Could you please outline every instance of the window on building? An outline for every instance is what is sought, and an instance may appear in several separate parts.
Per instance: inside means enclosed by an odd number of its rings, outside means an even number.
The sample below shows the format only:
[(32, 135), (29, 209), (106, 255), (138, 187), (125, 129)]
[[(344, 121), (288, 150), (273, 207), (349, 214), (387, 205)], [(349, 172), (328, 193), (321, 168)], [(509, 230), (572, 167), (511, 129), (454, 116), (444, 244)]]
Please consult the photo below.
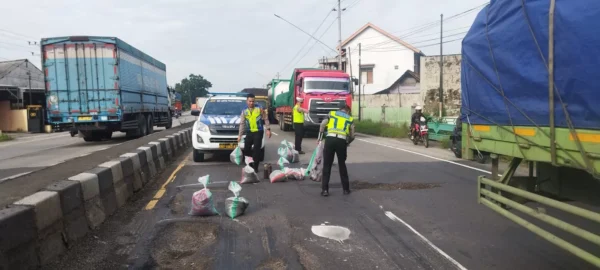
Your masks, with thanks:
[(373, 67), (362, 67), (361, 70), (361, 82), (364, 84), (373, 84)]

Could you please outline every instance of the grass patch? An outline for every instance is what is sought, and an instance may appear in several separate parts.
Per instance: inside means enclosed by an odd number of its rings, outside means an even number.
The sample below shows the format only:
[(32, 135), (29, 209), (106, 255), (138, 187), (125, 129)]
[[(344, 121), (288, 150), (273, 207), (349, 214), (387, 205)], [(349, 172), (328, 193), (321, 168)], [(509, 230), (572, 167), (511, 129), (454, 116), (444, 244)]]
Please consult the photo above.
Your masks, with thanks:
[(0, 133), (0, 142), (9, 141), (14, 139), (14, 138), (6, 134), (2, 133), (1, 135)]
[(451, 144), (450, 140), (446, 138), (445, 138), (439, 143), (441, 144), (440, 147), (444, 149), (448, 149), (450, 148), (450, 144)]
[(408, 125), (405, 123), (401, 125), (390, 124), (386, 123), (375, 122), (370, 120), (365, 120), (361, 121), (355, 121), (355, 128), (356, 132), (372, 135), (384, 137), (395, 138), (407, 138), (409, 131)]

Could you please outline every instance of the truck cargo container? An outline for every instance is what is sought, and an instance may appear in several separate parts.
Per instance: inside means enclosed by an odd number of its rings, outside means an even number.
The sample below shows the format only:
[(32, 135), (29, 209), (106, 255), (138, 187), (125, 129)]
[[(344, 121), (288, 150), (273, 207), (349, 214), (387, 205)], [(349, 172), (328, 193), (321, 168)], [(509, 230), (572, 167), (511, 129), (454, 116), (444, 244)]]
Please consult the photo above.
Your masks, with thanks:
[(268, 92), (268, 97), (270, 105), (269, 110), (269, 119), (272, 124), (279, 124), (277, 117), (275, 105), (275, 100), (278, 95), (289, 91), (289, 87), (290, 81), (282, 79), (273, 79), (267, 86), (269, 87)]
[(307, 131), (318, 131), (319, 126), (322, 121), (330, 111), (338, 110), (340, 105), (347, 105), (351, 107), (352, 97), (350, 91), (350, 80), (349, 75), (340, 70), (334, 70), (303, 68), (298, 68), (293, 71), (287, 92), (277, 93), (278, 88), (275, 88), (273, 94), (275, 111), (279, 124), (281, 130), (288, 131), (293, 129), (292, 110), (298, 97), (304, 98), (302, 107), (310, 112), (304, 115), (304, 126)]
[(166, 65), (121, 40), (113, 37), (77, 36), (45, 38), (41, 39), (43, 69), (46, 83), (48, 115), (48, 122), (52, 124), (71, 123), (83, 137), (85, 141), (94, 141), (111, 138), (113, 132), (117, 131), (126, 132), (128, 137), (144, 136), (153, 132), (154, 126), (160, 126), (168, 128), (172, 126), (171, 106), (166, 81)]
[[(600, 81), (598, 77), (600, 70), (600, 38), (598, 34), (600, 1), (527, 1), (497, 0), (492, 2), (481, 11), (463, 41), (461, 71), (462, 109), (462, 158), (471, 159), (475, 156), (489, 156), (492, 160), (491, 174), (478, 177), (478, 202), (563, 249), (595, 266), (600, 268), (600, 213), (600, 106)], [(499, 176), (499, 156), (509, 157), (511, 161), (506, 170)], [(517, 175), (522, 161), (527, 161), (528, 175)], [(547, 211), (540, 206), (554, 208)]]

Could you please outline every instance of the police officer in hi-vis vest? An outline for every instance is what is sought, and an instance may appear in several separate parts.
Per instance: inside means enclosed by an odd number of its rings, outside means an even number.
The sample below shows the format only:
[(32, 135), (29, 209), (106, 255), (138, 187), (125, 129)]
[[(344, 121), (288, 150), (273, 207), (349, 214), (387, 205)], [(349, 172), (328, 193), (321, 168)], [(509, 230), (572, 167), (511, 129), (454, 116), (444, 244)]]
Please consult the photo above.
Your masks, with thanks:
[(240, 116), (242, 120), (240, 122), (239, 133), (237, 141), (240, 142), (243, 134), (246, 134), (243, 152), (245, 156), (252, 152), (253, 161), (252, 166), (255, 172), (258, 172), (263, 137), (265, 128), (268, 138), (271, 138), (270, 125), (267, 112), (259, 106), (255, 106), (255, 97), (252, 93), (247, 96), (247, 108), (243, 110)]
[(345, 161), (347, 157), (347, 147), (354, 139), (354, 132), (355, 126), (353, 122), (353, 118), (350, 114), (350, 108), (346, 105), (342, 105), (339, 111), (331, 111), (326, 119), (324, 119), (320, 126), (319, 141), (323, 140), (323, 133), (326, 127), (325, 143), (323, 153), (323, 166), (322, 189), (321, 196), (329, 196), (329, 183), (334, 156), (337, 155), (339, 166), (341, 180), (344, 194), (350, 194), (349, 178)]
[(308, 111), (300, 106), (303, 104), (303, 98), (296, 98), (297, 102), (293, 109), (293, 126), (295, 133), (295, 149), (301, 154), (305, 154), (301, 147), (302, 142), (304, 134), (304, 113), (308, 113)]

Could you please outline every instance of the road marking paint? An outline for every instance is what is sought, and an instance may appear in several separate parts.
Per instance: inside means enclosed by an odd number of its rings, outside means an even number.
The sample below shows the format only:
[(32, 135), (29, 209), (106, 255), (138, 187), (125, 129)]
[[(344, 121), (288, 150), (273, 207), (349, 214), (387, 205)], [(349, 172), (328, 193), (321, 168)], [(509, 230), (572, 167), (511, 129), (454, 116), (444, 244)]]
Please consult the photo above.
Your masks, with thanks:
[(166, 186), (170, 183), (176, 178), (176, 174), (184, 167), (187, 161), (190, 158), (191, 154), (191, 152), (178, 166), (172, 173), (167, 180), (156, 193), (152, 200), (148, 202), (148, 203), (145, 208), (145, 210), (150, 210), (154, 208), (160, 198), (162, 198), (166, 192)]
[(440, 158), (409, 150), (392, 146), (387, 145), (362, 139), (355, 139), (357, 140), (377, 145), (389, 148), (406, 152), (437, 160), (445, 162), (456, 165), (484, 173), (490, 174), (492, 173), (486, 170), (474, 167), (460, 163)]
[(274, 132), (270, 132), (273, 134), (277, 136), (278, 136), (280, 135)]
[(25, 172), (23, 173), (17, 174), (10, 176), (0, 179), (0, 183), (5, 181), (20, 177), (31, 173), (34, 171), (27, 171), (29, 172)]
[(441, 255), (454, 264), (457, 268), (466, 270), (468, 268), (466, 268), (443, 251), (422, 235), (411, 226), (391, 212), (386, 210), (385, 215), (393, 221), (397, 221), (403, 224), (415, 234), (418, 236), (426, 243), (435, 250)]

